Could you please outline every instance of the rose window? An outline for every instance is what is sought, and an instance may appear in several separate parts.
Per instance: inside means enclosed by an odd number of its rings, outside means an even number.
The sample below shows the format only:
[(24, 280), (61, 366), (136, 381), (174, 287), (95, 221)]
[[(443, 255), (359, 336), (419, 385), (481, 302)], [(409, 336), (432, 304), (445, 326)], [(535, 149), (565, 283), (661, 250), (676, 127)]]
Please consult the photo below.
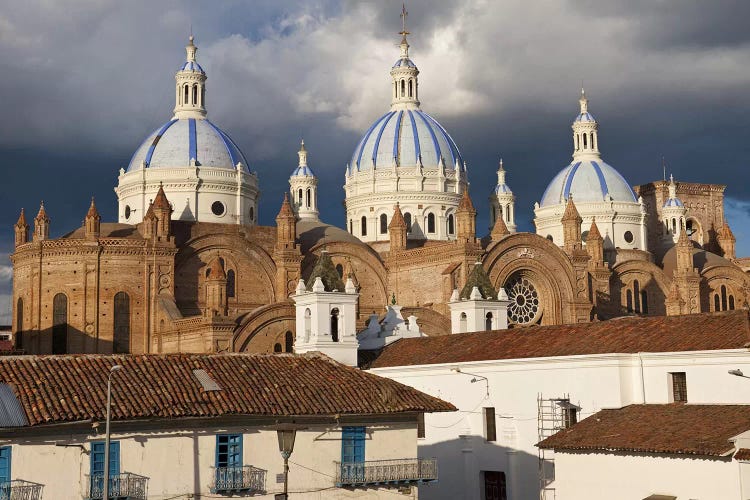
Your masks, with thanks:
[(508, 317), (511, 323), (522, 325), (534, 323), (538, 320), (541, 313), (540, 300), (539, 293), (531, 281), (522, 276), (515, 276), (510, 279), (504, 287), (508, 295), (510, 302), (508, 309)]

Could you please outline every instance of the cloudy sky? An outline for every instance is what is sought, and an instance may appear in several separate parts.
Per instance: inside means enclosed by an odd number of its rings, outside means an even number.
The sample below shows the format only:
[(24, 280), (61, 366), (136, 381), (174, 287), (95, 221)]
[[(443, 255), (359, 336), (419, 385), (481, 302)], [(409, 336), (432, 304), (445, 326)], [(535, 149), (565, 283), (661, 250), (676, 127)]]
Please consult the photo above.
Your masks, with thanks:
[[(300, 137), (304, 137), (313, 167), (320, 178), (322, 218), (343, 227), (343, 178), (345, 165), (363, 131), (389, 108), (389, 70), (398, 55), (400, 1), (271, 0), (206, 2), (86, 0), (0, 0), (0, 90), (5, 118), (0, 121), (0, 170), (3, 174), (0, 199), (0, 324), (8, 323), (12, 226), (23, 206), (32, 218), (44, 198), (56, 237), (80, 225), (92, 194), (105, 220), (116, 220), (116, 175), (149, 132), (172, 117), (174, 73), (184, 58), (184, 48), (191, 26), (199, 48), (198, 59), (208, 73), (208, 116), (233, 137), (259, 175), (262, 192), (260, 220), (271, 225), (294, 165)], [(410, 54), (420, 69), (420, 95), (424, 109), (441, 121), (457, 142), (467, 160), (480, 229), (488, 227), (488, 197), (498, 160), (502, 156), (516, 197), (520, 230), (532, 230), (533, 206), (555, 173), (570, 162), (572, 120), (577, 111), (579, 89), (583, 81), (599, 124), (602, 155), (634, 185), (662, 177), (661, 157), (678, 180), (727, 184), (727, 214), (738, 241), (738, 255), (750, 255), (750, 191), (747, 172), (750, 155), (750, 53), (750, 2), (665, 0), (557, 0), (529, 2), (525, 0), (409, 0)]]

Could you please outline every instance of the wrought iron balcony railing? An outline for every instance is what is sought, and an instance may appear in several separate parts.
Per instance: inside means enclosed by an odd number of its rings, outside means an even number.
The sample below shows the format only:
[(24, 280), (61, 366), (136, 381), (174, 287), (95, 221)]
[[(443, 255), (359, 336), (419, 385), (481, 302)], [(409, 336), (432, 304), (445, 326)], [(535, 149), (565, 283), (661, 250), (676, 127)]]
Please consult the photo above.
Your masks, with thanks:
[(14, 480), (0, 483), (0, 500), (40, 500), (42, 496), (43, 485), (22, 480)]
[[(125, 472), (119, 474), (109, 475), (109, 488), (108, 495), (110, 499), (127, 500), (147, 500), (147, 488), (148, 478), (132, 473)], [(104, 474), (95, 474), (91, 476), (87, 475), (87, 483), (84, 498), (88, 500), (92, 500), (103, 499)]]
[(209, 490), (213, 493), (231, 493), (235, 492), (256, 493), (265, 492), (266, 474), (267, 471), (253, 466), (248, 465), (246, 466), (238, 466), (218, 467), (214, 469), (213, 480)]
[(402, 484), (434, 481), (438, 479), (437, 463), (436, 459), (405, 459), (370, 461), (351, 463), (337, 463), (336, 486), (352, 486), (386, 484)]

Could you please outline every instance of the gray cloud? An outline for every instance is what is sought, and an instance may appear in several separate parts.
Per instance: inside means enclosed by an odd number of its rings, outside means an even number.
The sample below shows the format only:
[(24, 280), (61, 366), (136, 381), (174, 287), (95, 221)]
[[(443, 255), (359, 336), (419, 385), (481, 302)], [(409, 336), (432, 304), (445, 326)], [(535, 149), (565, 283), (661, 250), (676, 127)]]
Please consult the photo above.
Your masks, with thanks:
[[(171, 116), (174, 72), (184, 56), (183, 44), (191, 22), (197, 37), (199, 59), (208, 72), (208, 114), (238, 142), (262, 180), (261, 222), (271, 223), (293, 164), (299, 138), (304, 136), (326, 195), (322, 205), (324, 219), (342, 225), (343, 169), (360, 134), (389, 107), (389, 68), (397, 56), (400, 2), (275, 1), (206, 3), (85, 1), (59, 3), (13, 0), (0, 15), (0, 60), (6, 70), (0, 81), (0, 94), (14, 96), (4, 104), (11, 119), (0, 122), (0, 151), (3, 167), (25, 166), (10, 183), (7, 214), (0, 215), (0, 224), (11, 225), (21, 205), (34, 210), (39, 198), (48, 199), (54, 232), (79, 225), (91, 194), (97, 194), (104, 217), (114, 218), (113, 186), (118, 168), (125, 165), (140, 140)], [(420, 70), (420, 95), (425, 109), (438, 118), (455, 137), (469, 163), (472, 194), (480, 212), (478, 227), (487, 227), (487, 198), (498, 158), (504, 156), (523, 229), (531, 230), (532, 206), (554, 174), (570, 160), (570, 123), (576, 111), (578, 87), (583, 79), (601, 127), (601, 145), (605, 158), (635, 184), (660, 178), (663, 154), (679, 180), (731, 184), (728, 193), (737, 203), (750, 200), (750, 194), (733, 180), (746, 178), (747, 134), (750, 103), (745, 97), (750, 84), (750, 35), (742, 24), (750, 7), (725, 0), (709, 3), (673, 1), (545, 2), (470, 0), (462, 2), (415, 0), (408, 4), (411, 52)], [(7, 239), (0, 250), (9, 251)]]

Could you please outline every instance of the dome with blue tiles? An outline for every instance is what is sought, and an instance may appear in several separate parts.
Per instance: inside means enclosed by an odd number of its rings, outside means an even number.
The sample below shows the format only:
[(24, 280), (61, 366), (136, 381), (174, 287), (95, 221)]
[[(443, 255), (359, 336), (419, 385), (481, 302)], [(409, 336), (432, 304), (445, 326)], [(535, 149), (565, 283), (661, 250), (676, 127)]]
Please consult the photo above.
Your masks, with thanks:
[(189, 118), (174, 118), (152, 132), (136, 151), (129, 164), (128, 171), (138, 169), (143, 164), (147, 168), (201, 166), (224, 168), (234, 170), (239, 162), (243, 165), (243, 169), (247, 171), (247, 161), (238, 147), (228, 135), (207, 119)]
[(578, 114), (574, 121), (577, 122), (594, 122), (596, 121), (592, 114), (588, 112), (583, 112)]
[(618, 171), (600, 159), (576, 159), (555, 176), (546, 189), (539, 206), (565, 204), (571, 193), (576, 202), (593, 202), (614, 201), (637, 202), (637, 197), (628, 183)]
[(421, 165), (426, 168), (436, 168), (442, 161), (447, 169), (454, 169), (456, 164), (463, 168), (463, 159), (455, 142), (445, 129), (433, 117), (417, 108), (412, 109), (398, 109), (390, 111), (378, 119), (367, 131), (360, 141), (353, 154), (350, 165), (351, 171), (360, 171), (372, 168), (386, 168)]
[(407, 58), (401, 58), (396, 61), (392, 67), (393, 68), (405, 67), (412, 68), (416, 68), (415, 64), (411, 59)]
[(186, 61), (183, 65), (183, 66), (179, 68), (179, 71), (190, 71), (199, 72), (205, 74), (205, 72), (201, 66), (200, 65), (200, 64), (195, 61)]
[(683, 202), (677, 197), (676, 190), (676, 185), (672, 174), (670, 174), (670, 182), (668, 186), (668, 197), (665, 201), (663, 207), (666, 208), (684, 208)]
[(304, 144), (304, 140), (301, 141), (300, 149), (298, 152), (299, 162), (297, 167), (292, 171), (291, 178), (298, 177), (316, 177), (313, 171), (307, 164), (307, 152)]

